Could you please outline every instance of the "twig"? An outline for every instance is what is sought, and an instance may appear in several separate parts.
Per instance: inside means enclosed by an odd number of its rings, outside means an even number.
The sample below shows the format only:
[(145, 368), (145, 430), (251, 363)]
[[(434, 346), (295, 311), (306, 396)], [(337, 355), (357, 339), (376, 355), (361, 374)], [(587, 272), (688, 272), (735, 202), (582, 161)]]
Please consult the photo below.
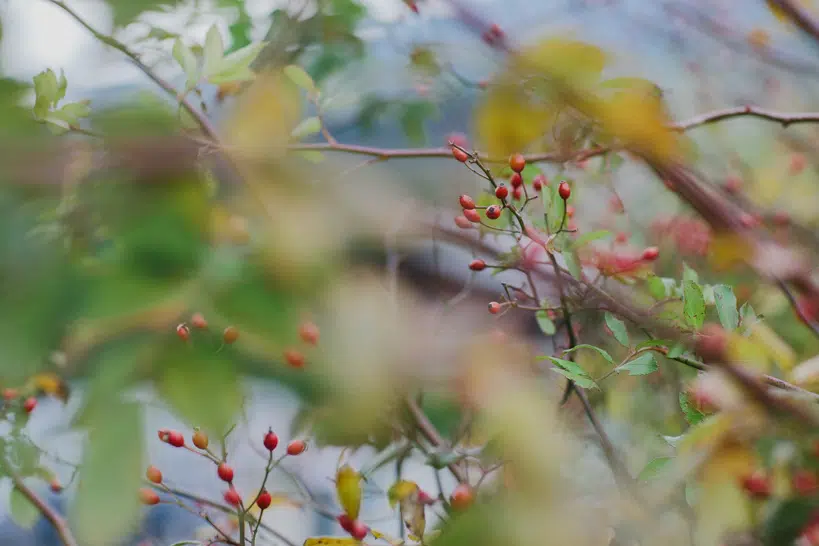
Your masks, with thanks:
[(25, 483), (23, 479), (8, 463), (5, 459), (0, 459), (0, 466), (5, 474), (10, 477), (14, 486), (51, 524), (54, 528), (64, 546), (79, 546), (71, 531), (65, 519), (46, 503), (29, 487)]
[(788, 300), (791, 306), (799, 317), (811, 330), (816, 337), (819, 337), (819, 325), (811, 317), (807, 316), (797, 300), (795, 296), (786, 283), (780, 280), (776, 283)]
[(785, 127), (795, 124), (819, 123), (819, 112), (807, 112), (785, 113), (748, 105), (730, 108), (726, 108), (705, 113), (671, 125), (670, 129), (681, 132), (687, 131), (701, 126), (718, 122), (729, 119), (743, 117), (752, 117), (778, 123)]
[(819, 42), (819, 23), (815, 20), (800, 6), (791, 0), (766, 0), (771, 4), (777, 7), (781, 10), (805, 33), (812, 37), (815, 41)]
[[(446, 445), (446, 442), (423, 411), (412, 397), (408, 396), (406, 399), (406, 405), (414, 421), (417, 428), (428, 442), (435, 447), (441, 447)], [(455, 478), (461, 483), (467, 483), (467, 478), (462, 469), (456, 463), (450, 463), (448, 468)]]

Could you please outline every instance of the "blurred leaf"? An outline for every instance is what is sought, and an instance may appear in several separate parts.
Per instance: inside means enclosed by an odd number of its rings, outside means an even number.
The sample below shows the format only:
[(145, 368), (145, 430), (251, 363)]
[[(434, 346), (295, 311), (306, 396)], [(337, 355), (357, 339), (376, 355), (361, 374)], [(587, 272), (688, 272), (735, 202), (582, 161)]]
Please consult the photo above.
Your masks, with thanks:
[(691, 281), (697, 283), (699, 282), (699, 277), (698, 273), (687, 264), (688, 263), (683, 262), (683, 274), (682, 278), (683, 282), (687, 281)]
[(686, 420), (691, 426), (698, 424), (705, 418), (705, 414), (698, 410), (691, 402), (689, 395), (685, 392), (680, 392), (679, 397), (679, 404)]
[(611, 232), (607, 230), (599, 230), (592, 232), (585, 233), (576, 238), (572, 246), (576, 249), (580, 248), (591, 242), (605, 238), (611, 236)]
[(650, 339), (639, 343), (635, 346), (635, 350), (639, 350), (648, 347), (656, 347), (669, 346), (673, 344), (672, 340), (656, 339)]
[(315, 94), (317, 91), (315, 84), (309, 74), (301, 67), (297, 65), (289, 65), (284, 68), (285, 75), (296, 85), (301, 89), (311, 94)]
[[(33, 110), (36, 118), (41, 119), (45, 118), (50, 110), (60, 100), (61, 86), (53, 70), (48, 69), (34, 76), (35, 104)], [(64, 95), (64, 88), (61, 93)]]
[(795, 498), (778, 502), (767, 514), (763, 524), (762, 538), (764, 546), (778, 546), (788, 544), (794, 544), (805, 529), (808, 523), (814, 519), (819, 506), (819, 496)]
[(739, 314), (737, 310), (737, 302), (732, 287), (725, 285), (715, 285), (714, 292), (715, 303), (722, 326), (729, 331), (733, 331), (738, 327), (739, 321)]
[(362, 493), (362, 478), (361, 474), (348, 465), (344, 465), (336, 472), (336, 490), (339, 502), (345, 513), (353, 520), (357, 520), (360, 512)]
[(250, 67), (251, 63), (256, 59), (260, 52), (267, 44), (262, 42), (249, 45), (225, 56), (221, 61), (218, 69), (207, 77), (210, 82), (215, 84), (227, 82), (234, 82), (251, 80), (256, 76)]
[(125, 26), (135, 20), (138, 16), (147, 11), (155, 11), (161, 8), (172, 7), (180, 3), (180, 0), (105, 0), (112, 8), (114, 19), (114, 25), (120, 27)]
[(564, 351), (564, 355), (573, 352), (582, 348), (592, 349), (602, 356), (606, 360), (611, 364), (614, 365), (615, 363), (613, 359), (609, 353), (603, 349), (592, 345), (586, 344), (579, 344), (572, 348)]
[(215, 23), (209, 29), (206, 36), (203, 53), (203, 60), (202, 77), (209, 79), (213, 75), (218, 73), (222, 65), (224, 52), (224, 43), (218, 27)]
[(648, 290), (652, 297), (653, 297), (657, 300), (661, 300), (667, 298), (666, 286), (662, 279), (654, 275), (650, 275), (646, 280)]
[(198, 62), (196, 58), (188, 46), (186, 46), (180, 38), (177, 38), (174, 44), (172, 52), (173, 57), (183, 70), (186, 76), (186, 88), (191, 89), (196, 86), (200, 78)]
[(240, 381), (240, 372), (229, 355), (233, 352), (233, 347), (225, 347), (217, 354), (218, 345), (211, 340), (193, 338), (190, 343), (183, 343), (173, 334), (161, 350), (160, 348), (155, 364), (157, 388), (162, 397), (180, 417), (189, 423), (217, 435), (224, 434), (233, 423), (243, 404), (243, 391)]
[(441, 470), (447, 468), (449, 465), (458, 463), (466, 457), (467, 455), (453, 452), (442, 453), (438, 452), (434, 452), (427, 458), (426, 463), (437, 470)]
[(693, 281), (689, 280), (683, 283), (684, 316), (686, 323), (696, 329), (700, 329), (704, 323), (705, 315), (705, 303), (700, 285)]
[(419, 491), (419, 486), (414, 482), (406, 480), (399, 480), (391, 486), (387, 493), (388, 499), (391, 507), (393, 507), (404, 499)]
[(435, 116), (438, 112), (437, 108), (433, 103), (426, 101), (409, 101), (402, 106), (402, 112), (400, 115), (400, 120), (404, 132), (411, 144), (416, 145), (422, 145), (426, 140), (426, 135), (425, 126), (428, 119)]
[(535, 315), (537, 322), (542, 332), (547, 335), (553, 335), (556, 330), (554, 322), (550, 318), (545, 310), (538, 310)]
[(524, 50), (519, 59), (513, 59), (513, 64), (519, 73), (538, 71), (543, 75), (548, 74), (554, 78), (582, 86), (597, 82), (609, 59), (608, 55), (600, 48), (592, 44), (579, 41), (564, 37), (552, 37), (541, 41), (535, 45)]
[(320, 119), (314, 116), (303, 119), (292, 131), (291, 135), (294, 139), (299, 140), (311, 136), (320, 132), (322, 127)]
[(317, 537), (313, 538), (307, 538), (302, 546), (356, 546), (361, 544), (361, 542), (353, 538), (345, 537), (347, 538), (331, 537)]
[(9, 506), (9, 515), (14, 523), (21, 528), (30, 530), (41, 517), (40, 510), (21, 492), (15, 486), (10, 491)]
[(561, 253), (564, 259), (566, 264), (566, 268), (573, 277), (578, 280), (582, 280), (582, 272), (580, 263), (575, 252), (568, 250)]
[(685, 350), (685, 345), (678, 343), (672, 346), (671, 346), (667, 355), (668, 357), (673, 359), (678, 357), (683, 354)]
[(555, 180), (549, 187), (552, 194), (549, 209), (547, 212), (548, 230), (552, 233), (556, 233), (564, 223), (566, 211), (566, 201), (560, 197), (558, 193), (559, 181)]
[(72, 515), (78, 540), (82, 544), (90, 546), (108, 546), (127, 536), (137, 523), (140, 512), (140, 505), (137, 493), (142, 481), (141, 477), (144, 470), (143, 422), (140, 407), (134, 403), (119, 402), (100, 409), (91, 415), (91, 429), (80, 472), (80, 479), (76, 496), (72, 505)]
[(674, 460), (672, 457), (660, 457), (652, 460), (641, 470), (637, 477), (637, 481), (649, 481), (659, 476), (668, 463)]
[(750, 303), (746, 302), (740, 307), (739, 313), (742, 333), (747, 336), (751, 333), (751, 328), (759, 319), (753, 307)]
[(635, 358), (619, 368), (620, 369), (629, 372), (629, 375), (634, 376), (646, 375), (654, 372), (659, 369), (654, 354), (651, 352), (645, 352)]
[(604, 319), (607, 326), (617, 341), (623, 346), (628, 347), (629, 345), (629, 337), (625, 323), (607, 311), (604, 314)]

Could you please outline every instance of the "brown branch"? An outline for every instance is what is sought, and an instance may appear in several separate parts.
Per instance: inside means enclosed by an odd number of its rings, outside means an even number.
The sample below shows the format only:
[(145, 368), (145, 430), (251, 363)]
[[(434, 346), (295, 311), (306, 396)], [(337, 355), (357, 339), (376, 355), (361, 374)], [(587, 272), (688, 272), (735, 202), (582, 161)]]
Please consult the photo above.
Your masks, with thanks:
[(743, 117), (753, 117), (778, 123), (785, 127), (794, 124), (819, 123), (819, 112), (785, 113), (748, 105), (717, 110), (705, 113), (671, 125), (670, 129), (681, 132), (729, 119)]
[(0, 468), (10, 477), (15, 488), (51, 523), (64, 546), (79, 546), (71, 531), (65, 519), (55, 510), (47, 504), (29, 487), (25, 483), (22, 477), (14, 470), (11, 467), (6, 460), (0, 458)]
[(793, 22), (805, 33), (812, 37), (815, 41), (819, 42), (819, 23), (815, 20), (800, 6), (792, 0), (766, 0), (771, 4), (777, 7)]
[[(412, 397), (408, 396), (406, 402), (407, 407), (414, 421), (415, 425), (427, 441), (435, 447), (442, 447), (447, 443), (430, 420)], [(467, 483), (468, 481), (466, 476), (462, 469), (456, 463), (450, 463), (448, 468), (455, 478), (461, 483)]]

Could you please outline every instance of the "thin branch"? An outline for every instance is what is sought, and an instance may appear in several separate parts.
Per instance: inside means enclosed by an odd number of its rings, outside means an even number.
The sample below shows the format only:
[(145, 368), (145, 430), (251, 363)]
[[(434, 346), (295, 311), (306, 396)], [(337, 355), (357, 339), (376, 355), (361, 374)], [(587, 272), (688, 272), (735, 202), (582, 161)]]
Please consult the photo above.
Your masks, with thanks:
[(778, 123), (785, 127), (795, 124), (819, 123), (819, 112), (784, 113), (748, 105), (717, 110), (698, 115), (670, 126), (672, 130), (681, 132), (696, 128), (704, 125), (716, 123), (728, 119), (743, 117), (752, 117)]
[(793, 293), (784, 281), (780, 280), (776, 283), (788, 300), (791, 306), (799, 317), (811, 330), (816, 337), (819, 337), (819, 325), (811, 317), (807, 316)]
[(777, 7), (805, 33), (812, 37), (815, 41), (819, 42), (819, 22), (812, 18), (809, 13), (792, 0), (766, 0), (771, 4)]
[[(428, 442), (435, 447), (441, 447), (446, 445), (446, 441), (439, 433), (434, 425), (412, 397), (408, 396), (406, 400), (407, 407), (414, 421), (417, 428)], [(456, 463), (448, 464), (448, 468), (455, 478), (461, 483), (467, 483), (467, 477), (461, 468)]]
[(11, 479), (14, 486), (49, 522), (53, 526), (59, 537), (61, 542), (65, 546), (79, 546), (71, 531), (65, 519), (55, 510), (47, 504), (29, 487), (25, 483), (22, 477), (14, 470), (11, 467), (6, 460), (0, 458), (0, 467)]

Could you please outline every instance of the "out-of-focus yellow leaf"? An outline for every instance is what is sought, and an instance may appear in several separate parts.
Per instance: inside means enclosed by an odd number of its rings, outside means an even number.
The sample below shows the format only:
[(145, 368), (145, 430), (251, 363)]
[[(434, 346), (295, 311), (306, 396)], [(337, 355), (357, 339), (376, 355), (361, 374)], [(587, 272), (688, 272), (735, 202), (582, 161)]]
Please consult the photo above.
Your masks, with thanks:
[(596, 116), (601, 122), (606, 131), (616, 136), (629, 148), (651, 158), (661, 161), (671, 160), (680, 154), (679, 135), (667, 129), (670, 120), (663, 101), (657, 90), (649, 90), (638, 87), (633, 87), (617, 93), (612, 97), (602, 102)]
[(724, 440), (730, 432), (734, 422), (733, 416), (725, 413), (720, 413), (708, 417), (695, 426), (691, 428), (687, 434), (683, 437), (678, 445), (678, 452), (682, 454), (688, 452), (711, 448)]
[(729, 336), (726, 351), (729, 360), (751, 370), (761, 373), (766, 373), (771, 369), (767, 345), (759, 340), (744, 337), (741, 335), (732, 333)]
[(509, 76), (511, 81), (499, 82), (490, 88), (475, 114), (477, 131), (482, 146), (492, 156), (504, 156), (525, 150), (546, 133), (548, 133), (556, 118), (556, 110), (554, 105), (546, 103), (534, 103), (513, 76)]
[(69, 393), (69, 389), (67, 383), (60, 377), (53, 373), (41, 373), (33, 376), (29, 379), (28, 384), (29, 389), (35, 392), (51, 396), (64, 402), (68, 399)]
[(227, 125), (226, 134), (226, 141), (238, 155), (248, 154), (252, 157), (258, 157), (261, 152), (268, 154), (274, 149), (283, 154), (291, 133), (301, 119), (301, 107), (297, 87), (279, 72), (262, 72), (254, 81), (238, 98), (236, 106)]
[(518, 56), (513, 59), (512, 66), (516, 72), (522, 73), (534, 71), (575, 84), (588, 84), (598, 80), (609, 59), (608, 55), (600, 48), (591, 44), (564, 37), (550, 37), (526, 49)]
[(362, 478), (361, 474), (348, 465), (344, 465), (337, 471), (336, 478), (336, 489), (339, 502), (347, 515), (354, 520), (358, 519), (360, 509), (362, 494), (361, 482)]
[(724, 271), (742, 264), (752, 255), (753, 250), (748, 242), (738, 235), (733, 233), (715, 233), (711, 241), (708, 257), (709, 262), (714, 269), (718, 271)]
[(411, 534), (422, 538), (413, 538), (417, 542), (421, 542), (425, 532), (426, 519), (425, 518), (425, 506), (420, 500), (418, 491), (417, 491), (401, 500), (400, 505), (405, 525)]
[[(776, 3), (770, 0), (766, 0), (766, 4), (771, 12), (779, 21), (787, 23), (792, 23), (790, 17), (784, 12), (781, 9)], [(792, 0), (796, 5), (805, 8), (813, 8), (815, 4), (814, 0)]]
[(312, 537), (305, 540), (303, 546), (360, 546), (362, 543), (354, 538), (341, 537), (343, 538), (335, 537)]
[(819, 356), (815, 356), (793, 368), (790, 372), (788, 377), (791, 382), (803, 388), (817, 392), (819, 392)]
[(384, 541), (388, 543), (392, 546), (403, 546), (404, 541), (391, 536), (374, 529), (370, 527), (370, 532), (374, 538)]
[(749, 339), (755, 343), (757, 347), (762, 348), (771, 361), (786, 372), (792, 370), (796, 363), (796, 355), (793, 349), (763, 321), (758, 321), (751, 327)]
[(406, 480), (400, 480), (391, 486), (388, 492), (388, 497), (391, 508), (393, 507), (404, 499), (419, 491), (419, 486), (414, 482)]

